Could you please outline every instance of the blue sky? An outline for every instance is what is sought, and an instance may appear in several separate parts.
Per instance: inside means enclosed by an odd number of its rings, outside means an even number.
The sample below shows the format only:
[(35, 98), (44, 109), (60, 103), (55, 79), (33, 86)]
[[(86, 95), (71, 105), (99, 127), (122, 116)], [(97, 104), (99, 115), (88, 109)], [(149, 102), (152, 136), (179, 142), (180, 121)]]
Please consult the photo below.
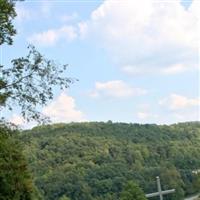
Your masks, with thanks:
[[(199, 5), (198, 0), (190, 1), (156, 1), (144, 0), (138, 1), (134, 0), (78, 1), (32, 1), (17, 2), (18, 16), (14, 22), (18, 32), (13, 47), (3, 46), (1, 50), (2, 54), (1, 62), (6, 65), (10, 65), (9, 60), (27, 54), (27, 44), (34, 44), (38, 50), (48, 58), (53, 59), (61, 63), (70, 65), (65, 75), (80, 79), (66, 91), (55, 91), (55, 99), (40, 111), (52, 118), (52, 122), (93, 121), (105, 121), (110, 120), (137, 123), (150, 123), (167, 124), (185, 121), (199, 120), (199, 73), (198, 69), (199, 65), (198, 11)], [(24, 123), (16, 109), (12, 113), (6, 112), (7, 118), (18, 124)]]

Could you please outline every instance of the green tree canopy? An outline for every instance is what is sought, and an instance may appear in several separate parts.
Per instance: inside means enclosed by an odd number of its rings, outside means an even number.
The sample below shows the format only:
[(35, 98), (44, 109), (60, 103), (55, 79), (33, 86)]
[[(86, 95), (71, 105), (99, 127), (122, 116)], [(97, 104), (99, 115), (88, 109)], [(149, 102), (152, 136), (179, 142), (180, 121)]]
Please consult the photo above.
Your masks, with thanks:
[(32, 181), (32, 179), (28, 170), (27, 164), (23, 154), (22, 155), (22, 150), (20, 145), (17, 139), (10, 135), (16, 135), (17, 131), (18, 130), (10, 130), (12, 129), (5, 127), (7, 126), (0, 126), (0, 200), (30, 200), (37, 199), (39, 200), (40, 198)]
[(135, 183), (133, 181), (129, 181), (122, 192), (121, 191), (120, 200), (146, 200), (145, 194), (144, 193), (140, 187)]
[(64, 195), (64, 197), (63, 195), (60, 199), (59, 197), (59, 200), (70, 200), (70, 198), (69, 198)]
[(16, 29), (15, 29), (13, 24), (12, 21), (16, 16), (16, 13), (14, 7), (14, 1), (10, 0), (0, 0), (0, 45), (4, 44), (5, 43), (11, 45), (13, 43), (13, 39), (12, 38), (16, 33)]

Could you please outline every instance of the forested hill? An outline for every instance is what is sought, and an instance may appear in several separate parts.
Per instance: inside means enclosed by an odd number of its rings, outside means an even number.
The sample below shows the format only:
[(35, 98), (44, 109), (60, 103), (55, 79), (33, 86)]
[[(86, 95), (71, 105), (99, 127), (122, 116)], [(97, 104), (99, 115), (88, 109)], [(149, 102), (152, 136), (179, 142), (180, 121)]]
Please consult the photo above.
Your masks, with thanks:
[(200, 169), (200, 122), (181, 123), (168, 126), (166, 125), (147, 125), (120, 123), (113, 123), (109, 121), (107, 123), (99, 122), (60, 124), (42, 126), (36, 127), (31, 130), (22, 132), (20, 138), (24, 147), (24, 152), (27, 157), (35, 182), (40, 192), (46, 200), (68, 199), (75, 200), (118, 200), (120, 192), (127, 181), (132, 180), (138, 183), (145, 193), (155, 192), (156, 188), (155, 181), (155, 177), (159, 175), (161, 179), (163, 189), (167, 189), (176, 188), (176, 193), (165, 199), (182, 199), (186, 195), (195, 193), (200, 191), (200, 175), (191, 172)]

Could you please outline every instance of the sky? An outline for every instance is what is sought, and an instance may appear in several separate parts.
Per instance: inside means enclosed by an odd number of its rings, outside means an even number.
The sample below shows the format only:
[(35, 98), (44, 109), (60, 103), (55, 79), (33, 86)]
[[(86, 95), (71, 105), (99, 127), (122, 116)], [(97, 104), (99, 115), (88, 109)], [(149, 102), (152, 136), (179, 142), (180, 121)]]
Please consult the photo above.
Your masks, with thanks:
[[(70, 86), (70, 88), (64, 91), (55, 90), (55, 95), (53, 100), (39, 110), (44, 114), (50, 117), (53, 123), (63, 122), (102, 121), (112, 120), (114, 122), (169, 124), (180, 122), (200, 120), (199, 73), (199, 21), (200, 17), (198, 13), (200, 6), (200, 0), (187, 1), (171, 0), (86, 0), (56, 0), (27, 0), (22, 2), (18, 2), (16, 6), (17, 16), (14, 23), (17, 30), (17, 34), (14, 39), (14, 45), (1, 47), (1, 63), (10, 67), (10, 60), (28, 54), (27, 46), (32, 43), (46, 58), (53, 59), (62, 64), (69, 64), (66, 74), (67, 77), (74, 77), (80, 80)], [(24, 126), (25, 122), (20, 116), (17, 107), (11, 112), (4, 110), (4, 115), (12, 122)]]

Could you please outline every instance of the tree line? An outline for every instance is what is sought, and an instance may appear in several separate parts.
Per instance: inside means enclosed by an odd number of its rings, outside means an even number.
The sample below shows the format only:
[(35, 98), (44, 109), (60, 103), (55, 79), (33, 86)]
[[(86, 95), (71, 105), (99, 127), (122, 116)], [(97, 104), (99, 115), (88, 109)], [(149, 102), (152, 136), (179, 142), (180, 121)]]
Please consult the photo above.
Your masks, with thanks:
[(128, 182), (132, 181), (138, 185), (145, 193), (149, 193), (157, 191), (155, 180), (155, 176), (160, 176), (162, 183), (162, 188), (167, 189), (176, 188), (176, 193), (165, 198), (176, 200), (182, 199), (186, 196), (200, 191), (200, 178), (199, 174), (194, 174), (193, 171), (200, 168), (200, 123), (196, 122), (190, 123), (183, 123), (167, 126), (133, 124), (106, 122), (91, 122), (89, 123), (80, 123), (60, 124), (40, 126), (24, 132), (20, 134), (20, 140), (23, 144), (24, 154), (26, 155), (30, 169), (34, 177), (34, 182), (41, 195), (46, 200), (56, 200), (64, 196), (72, 200), (119, 200), (122, 192)]

